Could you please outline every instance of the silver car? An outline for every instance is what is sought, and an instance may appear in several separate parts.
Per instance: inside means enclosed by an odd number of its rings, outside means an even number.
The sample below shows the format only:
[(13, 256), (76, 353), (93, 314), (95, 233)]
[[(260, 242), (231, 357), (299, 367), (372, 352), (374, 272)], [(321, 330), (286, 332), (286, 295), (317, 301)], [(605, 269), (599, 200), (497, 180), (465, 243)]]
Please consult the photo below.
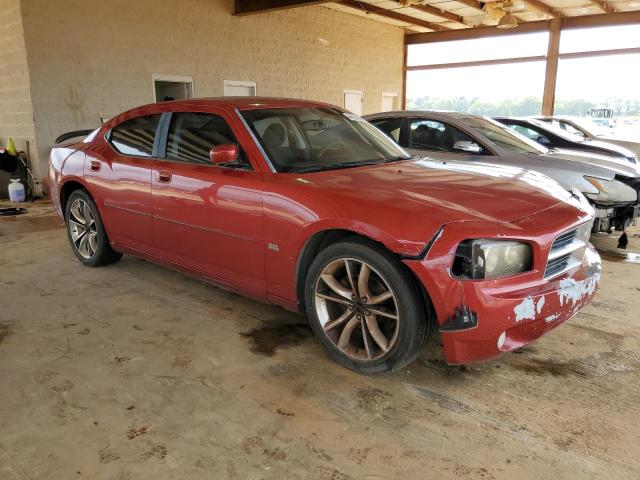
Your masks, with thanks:
[(624, 159), (576, 151), (548, 149), (490, 119), (465, 113), (422, 111), (401, 111), (375, 114), (364, 117), (411, 153), (448, 163), (465, 162), (476, 162), (481, 169), (483, 165), (502, 165), (541, 172), (556, 181), (568, 190), (576, 190), (584, 194), (594, 207), (596, 214), (593, 231), (610, 231), (614, 228), (623, 231), (640, 213), (640, 165), (632, 164)]

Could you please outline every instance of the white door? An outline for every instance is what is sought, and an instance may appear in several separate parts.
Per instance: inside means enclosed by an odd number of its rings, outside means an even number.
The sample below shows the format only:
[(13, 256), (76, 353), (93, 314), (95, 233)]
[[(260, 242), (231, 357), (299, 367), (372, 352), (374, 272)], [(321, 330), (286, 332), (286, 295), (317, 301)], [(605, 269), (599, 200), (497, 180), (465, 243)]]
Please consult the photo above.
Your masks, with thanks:
[(349, 111), (357, 115), (362, 115), (363, 113), (362, 102), (363, 104), (363, 96), (362, 92), (358, 91), (344, 91), (344, 108)]
[(381, 112), (393, 111), (397, 110), (397, 93), (383, 93), (382, 95)]
[(224, 80), (224, 96), (256, 96), (256, 82), (234, 81), (230, 81)]

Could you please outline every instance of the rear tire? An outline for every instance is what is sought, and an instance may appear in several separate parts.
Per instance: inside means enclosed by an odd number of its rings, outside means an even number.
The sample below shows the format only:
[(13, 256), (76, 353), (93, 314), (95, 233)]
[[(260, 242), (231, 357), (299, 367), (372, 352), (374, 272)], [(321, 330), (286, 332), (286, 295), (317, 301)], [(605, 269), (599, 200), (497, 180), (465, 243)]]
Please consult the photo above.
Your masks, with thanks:
[(321, 251), (312, 263), (307, 274), (305, 286), (305, 305), (312, 329), (328, 352), (331, 358), (345, 367), (360, 373), (374, 374), (398, 370), (414, 360), (430, 334), (430, 322), (419, 287), (406, 269), (393, 255), (368, 240), (355, 239), (332, 245)]
[(90, 195), (85, 190), (75, 190), (69, 197), (66, 204), (65, 216), (68, 238), (74, 253), (81, 263), (90, 267), (97, 267), (117, 262), (123, 255), (112, 249), (97, 208)]

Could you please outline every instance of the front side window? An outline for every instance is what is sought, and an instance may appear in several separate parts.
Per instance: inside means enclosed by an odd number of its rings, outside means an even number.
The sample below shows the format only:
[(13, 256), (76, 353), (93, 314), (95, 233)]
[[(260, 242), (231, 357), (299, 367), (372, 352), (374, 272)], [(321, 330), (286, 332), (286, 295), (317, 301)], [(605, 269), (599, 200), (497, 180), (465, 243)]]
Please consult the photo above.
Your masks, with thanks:
[(296, 173), (352, 167), (360, 165), (381, 163), (409, 159), (409, 155), (379, 130), (356, 115), (331, 108), (298, 107), (292, 108), (256, 109), (243, 111), (242, 116), (262, 147), (277, 172), (289, 172)]
[[(201, 164), (211, 165), (210, 154), (212, 147), (228, 144), (238, 145), (238, 141), (224, 118), (215, 114), (195, 112), (184, 112), (182, 113), (173, 113), (168, 132), (165, 158), (170, 160)], [(244, 159), (241, 152), (237, 167), (247, 168), (249, 164)]]
[(473, 143), (477, 143), (474, 139), (457, 128), (444, 122), (426, 119), (413, 119), (410, 125), (410, 135), (409, 139), (411, 148), (448, 152), (459, 152), (453, 147), (457, 142), (461, 141)]
[(145, 157), (152, 157), (155, 138), (160, 119), (160, 114), (153, 115), (143, 116), (130, 119), (118, 125), (112, 129), (109, 140), (113, 147), (119, 152), (126, 155)]
[(398, 117), (393, 117), (395, 118), (390, 118), (374, 120), (370, 122), (388, 136), (395, 141), (399, 143), (402, 124), (402, 118)]

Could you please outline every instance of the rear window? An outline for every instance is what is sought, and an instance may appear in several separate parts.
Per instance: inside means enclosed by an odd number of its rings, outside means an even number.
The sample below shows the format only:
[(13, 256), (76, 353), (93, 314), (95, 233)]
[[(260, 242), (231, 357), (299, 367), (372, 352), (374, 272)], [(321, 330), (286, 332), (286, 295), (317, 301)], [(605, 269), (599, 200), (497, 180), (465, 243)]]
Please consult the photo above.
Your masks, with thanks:
[(156, 132), (160, 121), (160, 114), (143, 116), (130, 119), (118, 125), (112, 129), (110, 137), (110, 142), (117, 151), (123, 154), (135, 156), (148, 157), (152, 157)]

